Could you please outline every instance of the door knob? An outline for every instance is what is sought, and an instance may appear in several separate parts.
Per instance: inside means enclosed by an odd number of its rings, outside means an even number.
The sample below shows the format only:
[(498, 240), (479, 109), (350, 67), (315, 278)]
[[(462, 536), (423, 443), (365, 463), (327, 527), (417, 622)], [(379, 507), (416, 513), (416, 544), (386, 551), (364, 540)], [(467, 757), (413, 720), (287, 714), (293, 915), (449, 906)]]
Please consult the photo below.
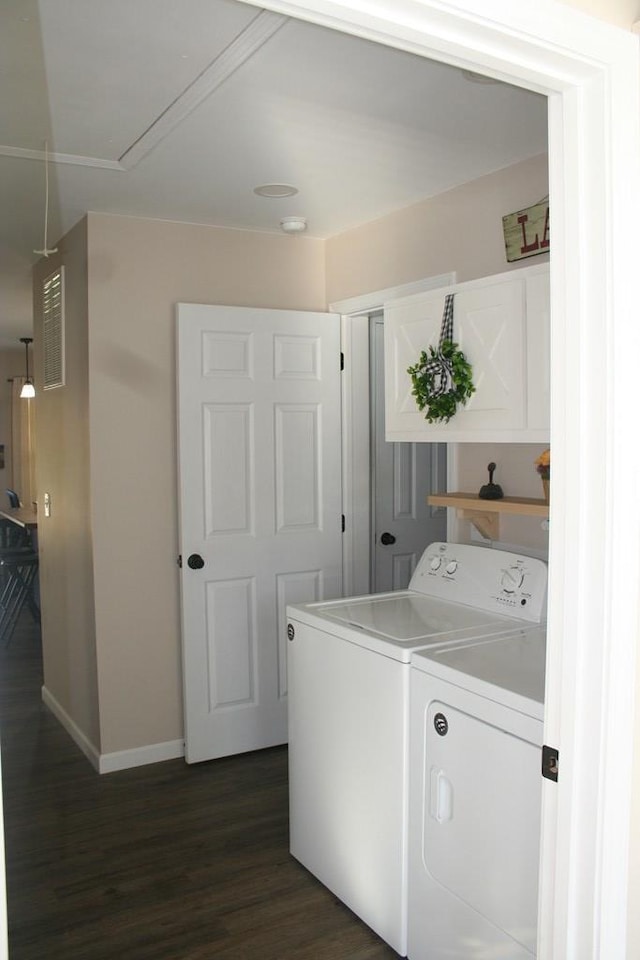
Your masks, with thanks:
[(188, 557), (187, 563), (188, 567), (195, 570), (200, 569), (204, 567), (205, 563), (204, 559), (198, 554), (194, 553)]
[(383, 545), (393, 545), (396, 541), (396, 537), (389, 532), (385, 532), (381, 535), (380, 540)]

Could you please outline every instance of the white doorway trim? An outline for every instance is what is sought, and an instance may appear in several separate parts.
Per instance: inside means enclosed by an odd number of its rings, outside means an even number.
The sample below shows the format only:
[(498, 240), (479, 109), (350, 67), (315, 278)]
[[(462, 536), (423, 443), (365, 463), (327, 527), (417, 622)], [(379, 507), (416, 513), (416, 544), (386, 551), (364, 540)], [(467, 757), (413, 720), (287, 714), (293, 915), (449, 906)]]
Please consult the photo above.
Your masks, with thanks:
[[(371, 460), (370, 437), (369, 315), (383, 309), (384, 304), (390, 300), (447, 286), (457, 281), (455, 271), (376, 291), (329, 304), (329, 311), (342, 314), (341, 340), (344, 363), (342, 391), (343, 508), (345, 519), (345, 531), (343, 539), (343, 583), (345, 596), (360, 595), (370, 593), (371, 525), (370, 507), (371, 499), (370, 466)], [(447, 476), (449, 489), (453, 480), (448, 471)]]
[(367, 314), (381, 310), (386, 302), (395, 299), (436, 289), (455, 283), (457, 278), (455, 272), (449, 272), (444, 274), (432, 276), (404, 284), (371, 292), (334, 302), (329, 305), (329, 311), (352, 316)]
[(628, 508), (629, 491), (639, 489), (640, 445), (635, 441), (636, 361), (640, 348), (637, 315), (636, 225), (640, 220), (640, 188), (637, 165), (640, 148), (640, 85), (637, 38), (553, 0), (482, 0), (435, 0), (260, 0), (261, 6), (502, 79), (549, 95), (550, 188), (553, 222), (551, 305), (553, 495), (550, 546), (549, 642), (545, 738), (560, 750), (559, 784), (544, 783), (539, 960), (619, 960), (637, 953), (638, 945), (627, 943), (629, 848), (633, 782), (635, 678), (640, 570), (640, 522), (637, 510)]

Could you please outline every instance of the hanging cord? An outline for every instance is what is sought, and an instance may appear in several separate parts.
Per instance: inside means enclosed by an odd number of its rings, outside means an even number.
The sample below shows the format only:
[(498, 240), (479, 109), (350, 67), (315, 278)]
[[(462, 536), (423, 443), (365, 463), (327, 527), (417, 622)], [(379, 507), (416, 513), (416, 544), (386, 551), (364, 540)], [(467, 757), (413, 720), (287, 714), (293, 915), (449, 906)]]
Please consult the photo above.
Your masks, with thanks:
[(47, 245), (48, 231), (49, 197), (49, 165), (48, 142), (49, 141), (45, 140), (45, 199), (44, 222), (44, 244), (42, 250), (34, 250), (33, 252), (41, 256), (48, 257), (49, 255), (57, 252), (57, 248), (49, 249)]
[(419, 410), (426, 410), (425, 417), (429, 423), (448, 422), (455, 413), (459, 404), (465, 404), (475, 390), (472, 379), (472, 368), (464, 354), (453, 340), (454, 304), (454, 295), (450, 294), (446, 296), (438, 346), (428, 346), (428, 352), (422, 351), (417, 364), (407, 369), (412, 383), (412, 392)]

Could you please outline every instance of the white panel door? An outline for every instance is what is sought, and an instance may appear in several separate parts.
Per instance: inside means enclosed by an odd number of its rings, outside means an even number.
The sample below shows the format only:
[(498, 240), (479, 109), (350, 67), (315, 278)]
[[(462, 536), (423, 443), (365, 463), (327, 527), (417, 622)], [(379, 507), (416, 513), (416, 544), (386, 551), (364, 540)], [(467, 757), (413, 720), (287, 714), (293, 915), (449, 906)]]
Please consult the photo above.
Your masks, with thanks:
[(432, 542), (446, 539), (446, 508), (429, 507), (427, 500), (429, 494), (446, 490), (446, 444), (420, 443), (394, 443), (385, 441), (384, 412), (384, 321), (381, 315), (372, 318), (370, 323), (372, 427), (372, 486), (373, 490), (372, 513), (372, 592), (406, 589), (417, 563), (425, 548)]
[(340, 370), (339, 316), (335, 315), (203, 305), (178, 304), (178, 409), (181, 529), (180, 538), (186, 762), (194, 762), (270, 746), (287, 741), (286, 604), (339, 597), (342, 584)]

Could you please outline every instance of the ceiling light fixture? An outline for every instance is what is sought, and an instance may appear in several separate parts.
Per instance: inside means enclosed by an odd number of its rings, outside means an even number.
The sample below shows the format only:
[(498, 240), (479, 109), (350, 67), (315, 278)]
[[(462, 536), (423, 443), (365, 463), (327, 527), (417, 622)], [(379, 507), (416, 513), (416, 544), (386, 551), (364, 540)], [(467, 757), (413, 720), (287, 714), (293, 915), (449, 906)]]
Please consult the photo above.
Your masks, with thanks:
[(29, 344), (33, 342), (33, 338), (29, 337), (20, 337), (20, 342), (25, 344), (26, 362), (26, 378), (21, 390), (20, 398), (27, 399), (35, 397), (35, 390), (33, 382), (29, 374)]
[(281, 229), (286, 233), (299, 233), (304, 232), (307, 228), (307, 222), (306, 218), (297, 216), (289, 216), (281, 219), (280, 222)]
[(253, 191), (256, 195), (267, 198), (273, 198), (277, 199), (289, 197), (297, 195), (299, 191), (295, 186), (287, 184), (272, 183), (256, 186)]

